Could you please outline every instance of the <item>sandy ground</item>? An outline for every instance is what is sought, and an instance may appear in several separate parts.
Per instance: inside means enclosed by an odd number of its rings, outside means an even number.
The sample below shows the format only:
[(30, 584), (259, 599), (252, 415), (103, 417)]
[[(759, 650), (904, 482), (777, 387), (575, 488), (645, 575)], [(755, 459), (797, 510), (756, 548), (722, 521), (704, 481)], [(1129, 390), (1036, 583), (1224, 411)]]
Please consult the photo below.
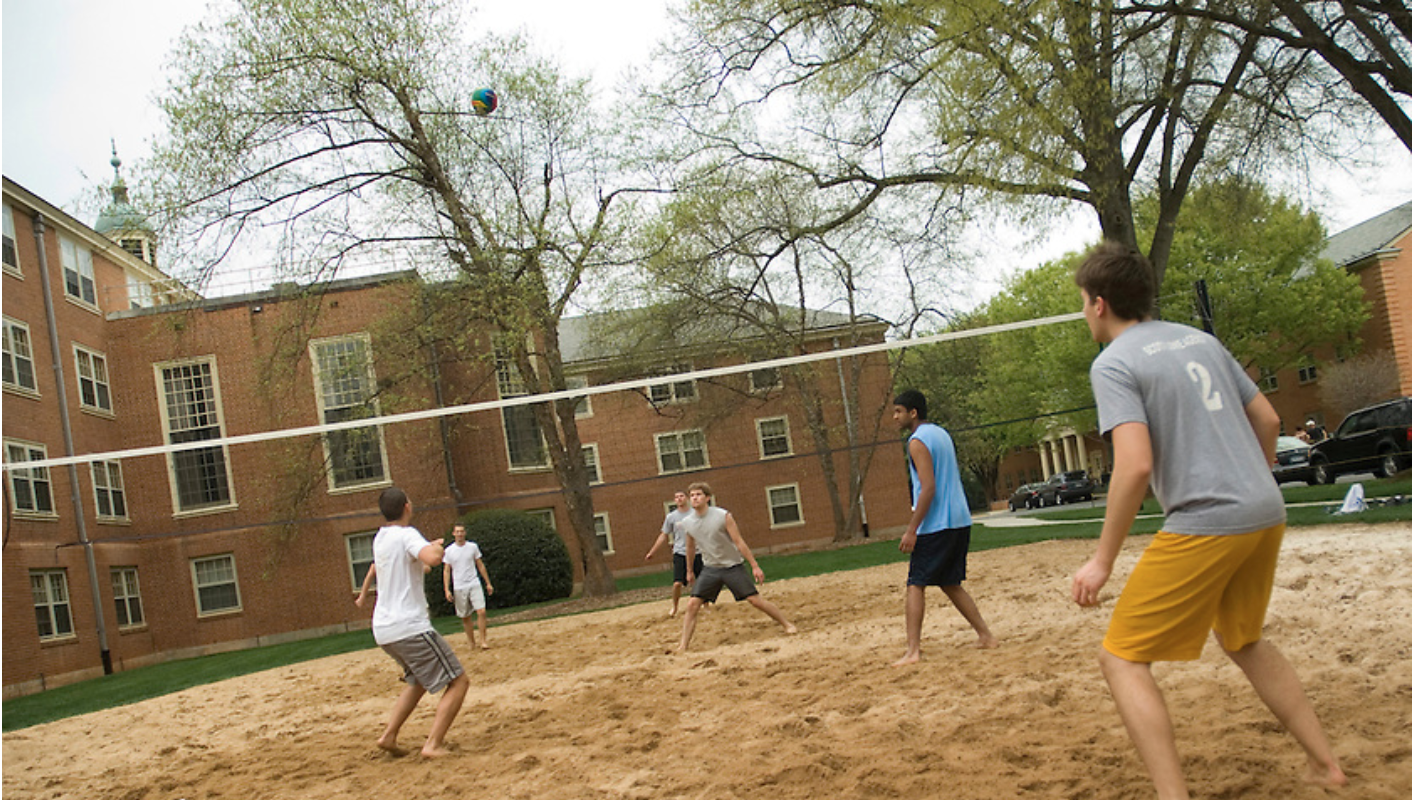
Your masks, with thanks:
[[(667, 601), (492, 628), (492, 651), (472, 653), (460, 633), (451, 640), (473, 678), (468, 700), (448, 739), (455, 753), (439, 761), (386, 756), (373, 745), (400, 685), (393, 663), (377, 649), (296, 665), (3, 736), (3, 792), (5, 799), (150, 800), (213, 798), (810, 798), (1141, 798), (1154, 796), (1097, 671), (1094, 655), (1117, 592), (1149, 537), (1129, 541), (1101, 610), (1079, 610), (1066, 599), (1070, 575), (1089, 555), (1093, 542), (1055, 542), (974, 554), (967, 584), (1004, 646), (978, 652), (962, 619), (933, 591), (925, 623), (925, 661), (911, 668), (888, 666), (903, 651), (903, 564), (767, 584), (764, 591), (802, 630), (790, 638), (748, 605), (727, 602), (702, 620), (690, 655), (664, 655), (679, 635), (679, 623), (666, 619)], [(1353, 782), (1340, 797), (1411, 798), (1412, 556), (1409, 525), (1298, 528), (1287, 535), (1267, 633), (1293, 660)], [(1156, 667), (1170, 702), (1193, 794), (1202, 798), (1316, 798), (1330, 795), (1300, 782), (1303, 754), (1250, 692), (1242, 676), (1211, 643), (1200, 661)], [(403, 731), (403, 744), (417, 746), (429, 729), (433, 704), (427, 697)]]

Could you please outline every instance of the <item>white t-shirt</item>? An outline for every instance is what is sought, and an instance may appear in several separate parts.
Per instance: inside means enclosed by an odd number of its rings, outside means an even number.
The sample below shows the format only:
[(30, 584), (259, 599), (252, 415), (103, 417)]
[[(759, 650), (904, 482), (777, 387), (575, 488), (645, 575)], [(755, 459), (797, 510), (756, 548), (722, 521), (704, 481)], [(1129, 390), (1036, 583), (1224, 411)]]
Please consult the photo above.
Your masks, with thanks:
[(429, 618), (426, 598), (423, 587), (423, 566), (417, 555), (430, 544), (417, 529), (399, 525), (388, 525), (378, 530), (373, 543), (374, 562), (377, 570), (378, 594), (372, 621), (372, 630), (377, 644), (388, 644), (433, 630)]
[(444, 550), (443, 563), (452, 569), (451, 582), (453, 589), (462, 589), (469, 588), (478, 583), (479, 579), (476, 567), (476, 560), (483, 557), (476, 543), (466, 540), (460, 547), (455, 541)]

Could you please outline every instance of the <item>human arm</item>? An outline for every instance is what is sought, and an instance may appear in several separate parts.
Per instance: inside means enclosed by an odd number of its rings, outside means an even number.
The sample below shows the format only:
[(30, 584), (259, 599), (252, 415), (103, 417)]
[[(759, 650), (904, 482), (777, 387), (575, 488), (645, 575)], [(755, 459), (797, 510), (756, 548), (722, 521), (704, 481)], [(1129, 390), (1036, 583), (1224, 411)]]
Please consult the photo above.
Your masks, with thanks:
[(686, 535), (686, 583), (693, 584), (695, 580), (694, 567), (696, 551), (696, 544), (694, 538), (690, 535)]
[(493, 594), (494, 590), (487, 571), (483, 561), (481, 558), (476, 558), (476, 564), (477, 568), (480, 573), (486, 588), (486, 594), (489, 595)]
[(1098, 603), (1099, 592), (1109, 578), (1117, 556), (1146, 495), (1153, 466), (1153, 455), (1148, 425), (1140, 422), (1128, 422), (1117, 426), (1111, 433), (1114, 455), (1114, 466), (1108, 491), (1104, 522), (1095, 555), (1074, 575), (1072, 593), (1074, 601), (1080, 606), (1092, 606)]
[(919, 439), (910, 439), (908, 446), (908, 452), (920, 484), (919, 493), (915, 500), (913, 512), (899, 545), (899, 550), (904, 553), (911, 553), (916, 543), (919, 526), (929, 511), (936, 491), (932, 456), (927, 446)]
[(657, 551), (667, 540), (667, 533), (661, 532), (645, 556), (645, 560), (650, 561)]
[[(445, 552), (443, 542), (439, 539), (428, 543), (421, 548), (417, 554), (418, 560), (423, 564), (425, 573), (442, 562)], [(446, 581), (446, 570), (445, 573), (444, 571)]]
[[(444, 568), (442, 574), (445, 597), (448, 601), (453, 601), (453, 596), (451, 582), (451, 576), (452, 570), (448, 568)], [(444, 552), (442, 563), (446, 564), (446, 552)]]
[(758, 584), (765, 583), (765, 576), (756, 561), (751, 549), (745, 541), (731, 513), (726, 513), (725, 527), (738, 551), (751, 566), (754, 578)]
[(1281, 422), (1271, 404), (1262, 393), (1257, 393), (1245, 406), (1245, 413), (1264, 453), (1266, 463), (1272, 464), (1276, 457), (1276, 443), (1281, 430)]
[(367, 571), (360, 590), (355, 600), (355, 605), (361, 608), (364, 607), (365, 601), (375, 579), (376, 569), (376, 565), (371, 563)]

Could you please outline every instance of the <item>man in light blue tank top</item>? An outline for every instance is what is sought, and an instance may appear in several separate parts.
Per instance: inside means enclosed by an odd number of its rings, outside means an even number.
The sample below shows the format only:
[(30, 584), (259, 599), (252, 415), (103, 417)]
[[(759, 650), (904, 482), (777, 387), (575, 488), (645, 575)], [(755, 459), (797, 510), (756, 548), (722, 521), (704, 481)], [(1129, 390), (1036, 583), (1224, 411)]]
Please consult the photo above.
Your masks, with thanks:
[(961, 585), (965, 577), (971, 521), (951, 437), (943, 428), (927, 421), (927, 402), (923, 394), (915, 390), (905, 390), (894, 401), (893, 418), (902, 431), (909, 431), (908, 456), (913, 513), (899, 544), (900, 551), (911, 555), (906, 597), (907, 651), (894, 665), (900, 666), (919, 662), (926, 586), (939, 586), (978, 635), (977, 647), (990, 649), (998, 644), (981, 615), (972, 597)]

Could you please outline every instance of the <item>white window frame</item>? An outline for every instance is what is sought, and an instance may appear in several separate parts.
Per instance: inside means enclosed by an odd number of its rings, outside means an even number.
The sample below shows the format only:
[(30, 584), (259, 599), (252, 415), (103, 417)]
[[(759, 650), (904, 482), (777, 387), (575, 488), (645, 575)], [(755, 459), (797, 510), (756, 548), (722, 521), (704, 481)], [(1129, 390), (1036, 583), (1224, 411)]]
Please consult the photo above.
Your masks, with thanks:
[[(775, 367), (764, 368), (751, 370), (748, 374), (750, 388), (753, 393), (767, 393), (781, 388), (783, 384), (780, 369)], [(759, 376), (771, 375), (772, 383), (759, 383)]]
[[(97, 521), (126, 522), (129, 518), (121, 462), (117, 460), (97, 460), (90, 463), (96, 515)], [(108, 512), (104, 511), (105, 497), (107, 502)]]
[[(114, 599), (116, 619), (120, 630), (131, 630), (146, 627), (146, 621), (143, 612), (137, 566), (115, 566), (110, 568), (110, 581)], [(136, 620), (134, 620), (134, 609), (136, 609)], [(126, 615), (127, 621), (123, 622)]]
[[(237, 569), (234, 554), (226, 553), (208, 556), (194, 557), (189, 560), (195, 604), (198, 618), (204, 618), (242, 612), (242, 606)], [(231, 585), (235, 595), (235, 605), (208, 610), (203, 607), (201, 589)], [(202, 584), (198, 564), (213, 563), (223, 561), (229, 564), (230, 579)]]
[(545, 507), (526, 511), (529, 515), (543, 517), (545, 522), (553, 531), (557, 530), (555, 516), (555, 511), (553, 507)]
[[(98, 311), (96, 288), (96, 281), (91, 250), (84, 244), (62, 233), (59, 236), (65, 297), (72, 302), (95, 311)], [(71, 291), (70, 280), (70, 272), (74, 275), (74, 282), (78, 292)]]
[[(225, 436), (224, 410), (222, 401), (218, 366), (214, 355), (153, 364), (158, 398), (161, 408), (162, 431), (165, 443), (174, 444), (173, 437), (185, 431), (174, 431), (172, 427), (171, 409), (167, 403), (167, 382), (164, 375), (166, 371), (205, 366), (209, 369), (210, 388), (209, 409), (203, 413), (213, 418), (214, 424), (199, 427), (215, 430), (216, 436), (209, 438), (221, 438)], [(168, 453), (167, 458), (170, 495), (175, 517), (198, 515), (226, 511), (237, 507), (236, 495), (229, 450), (225, 445), (197, 448), (185, 452), (196, 453), (211, 450), (220, 452), (227, 499), (183, 507), (179, 486), (177, 453)]]
[[(33, 339), (28, 324), (4, 316), (3, 321), (3, 357), (10, 362), (13, 381), (5, 381), (3, 385), (5, 389), (34, 397), (40, 397), (33, 346)], [(21, 360), (28, 363), (30, 379), (34, 385), (28, 386), (19, 381)], [(16, 334), (22, 334), (23, 339), (22, 343)], [(24, 353), (19, 353), (22, 345)]]
[[(51, 520), (58, 518), (52, 479), (48, 467), (24, 468), (13, 465), (29, 461), (45, 460), (47, 456), (47, 446), (41, 444), (14, 439), (4, 439), (4, 461), (11, 467), (5, 470), (11, 499), (16, 517)], [(31, 502), (31, 507), (20, 506), (22, 483)], [(47, 498), (48, 509), (43, 509), (39, 501), (39, 487), (43, 487), (43, 496)]]
[[(103, 353), (76, 343), (73, 346), (80, 405), (82, 409), (108, 416), (113, 416), (113, 405), (111, 383), (107, 357)], [(93, 403), (85, 401), (85, 383), (91, 386), (90, 392), (93, 396)]]
[[(674, 381), (650, 385), (647, 390), (650, 402), (655, 405), (661, 405), (696, 401), (698, 397), (695, 379), (686, 381)], [(692, 364), (677, 364), (668, 370), (660, 373), (666, 375), (679, 374), (693, 371)]]
[[(577, 398), (577, 403), (574, 417), (578, 420), (591, 418), (594, 414), (591, 396), (587, 395)], [(578, 389), (589, 388), (589, 378), (584, 375), (567, 375), (565, 379), (567, 389)]]
[(600, 466), (598, 443), (582, 444), (582, 457), (586, 467), (590, 472), (590, 478), (589, 483), (594, 485), (603, 483), (603, 476)]
[(1300, 385), (1305, 385), (1313, 383), (1318, 380), (1318, 367), (1316, 363), (1313, 359), (1309, 358), (1306, 364), (1299, 366), (1297, 371)]
[[(36, 612), (36, 631), (41, 642), (57, 641), (76, 638), (73, 609), (67, 584), (67, 573), (61, 569), (56, 570), (33, 570), (29, 572), (30, 580), (32, 603)], [(46, 634), (40, 626), (39, 612), (42, 608), (48, 618), (50, 632)], [(62, 607), (68, 630), (61, 630), (60, 618), (55, 610)], [(40, 586), (36, 587), (35, 578), (40, 578)], [(62, 593), (62, 598), (55, 596)]]
[[(803, 526), (805, 522), (804, 514), (801, 502), (799, 484), (791, 483), (765, 487), (764, 491), (767, 505), (768, 517), (771, 522), (770, 529), (778, 529)], [(779, 522), (777, 518), (777, 509), (789, 507), (795, 508), (797, 519), (783, 522)], [(790, 489), (794, 501), (790, 504), (774, 503), (773, 493)]]
[(1268, 394), (1278, 391), (1278, 379), (1276, 371), (1265, 367), (1258, 367), (1259, 374), (1256, 383), (1261, 392)]
[(610, 525), (608, 512), (599, 512), (594, 515), (594, 528), (597, 541), (603, 540), (601, 553), (604, 555), (612, 555), (615, 553), (613, 537)]
[[(313, 339), (308, 345), (312, 368), (316, 406), (322, 424), (341, 420), (330, 420), (330, 414), (356, 408), (368, 408), (371, 418), (381, 415), (378, 399), (373, 395), (377, 382), (373, 363), (371, 338), (365, 333)], [(327, 490), (332, 494), (362, 490), (391, 484), (383, 426), (371, 425), (367, 427), (327, 433), (321, 436), (326, 472)], [(341, 478), (341, 467), (336, 464), (336, 448), (331, 446), (332, 437), (339, 435), (362, 435), (372, 429), (372, 442), (378, 449), (378, 475), (361, 478)], [(326, 370), (325, 348), (344, 347), (355, 344), (356, 358), (362, 358), (363, 374), (331, 377)], [(359, 368), (356, 364), (350, 367), (351, 373)], [(332, 404), (332, 400), (342, 404)], [(363, 466), (373, 467), (372, 463)]]
[[(4, 271), (8, 272), (18, 277), (22, 277), (22, 272), (18, 259), (16, 231), (13, 211), (10, 205), (3, 204), (3, 242), (0, 246), (7, 253), (0, 253), (0, 262), (3, 266)], [(11, 258), (5, 258), (6, 254)]]
[[(357, 592), (362, 588), (363, 582), (368, 570), (372, 568), (374, 562), (373, 549), (373, 542), (376, 532), (370, 532), (366, 531), (345, 535), (346, 550), (350, 571), (352, 591)], [(377, 583), (377, 574), (373, 584), (376, 589)]]
[[(760, 459), (765, 460), (793, 456), (790, 425), (789, 418), (785, 415), (776, 417), (761, 418), (755, 419), (755, 427), (757, 435), (757, 442)], [(764, 424), (775, 423), (781, 422), (782, 427), (782, 433), (771, 436), (772, 440), (783, 439), (786, 447), (785, 452), (768, 453), (767, 441), (769, 437), (763, 431)]]
[[(533, 408), (529, 405), (503, 406), (500, 413), (503, 429), (503, 442), (507, 457), (508, 471), (512, 473), (543, 472), (551, 467), (549, 448), (538, 423), (535, 419)], [(518, 370), (506, 352), (505, 335), (493, 338), (493, 353), (495, 364), (498, 394), (501, 399), (526, 396), (527, 392)], [(528, 421), (539, 445), (540, 462), (525, 460), (518, 464), (511, 437), (514, 425), (525, 425)]]
[[(686, 430), (655, 434), (655, 444), (656, 458), (660, 475), (677, 474), (711, 468), (706, 439), (701, 429)], [(692, 451), (684, 447), (684, 436), (697, 436), (702, 454), (702, 465), (688, 466), (685, 454)], [(680, 461), (680, 467), (676, 469), (665, 469), (664, 456), (671, 453), (676, 454)], [(671, 451), (665, 449), (664, 444), (670, 440), (674, 443)]]

